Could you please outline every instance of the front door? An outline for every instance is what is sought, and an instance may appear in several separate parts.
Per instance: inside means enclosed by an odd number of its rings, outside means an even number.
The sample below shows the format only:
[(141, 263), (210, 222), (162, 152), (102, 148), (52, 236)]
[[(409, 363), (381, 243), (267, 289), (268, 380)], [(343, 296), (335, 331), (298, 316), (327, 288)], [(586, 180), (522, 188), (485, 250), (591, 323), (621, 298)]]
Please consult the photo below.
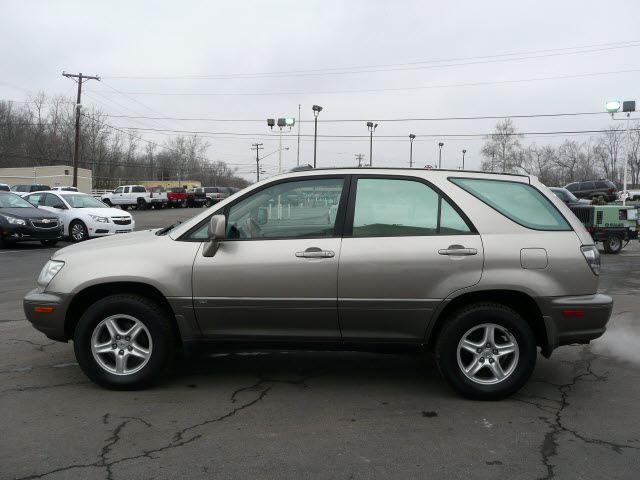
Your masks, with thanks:
[[(290, 179), (272, 184), (248, 194), (224, 209), (227, 222), (226, 237), (213, 257), (204, 257), (201, 248), (193, 265), (193, 300), (198, 322), (204, 334), (215, 336), (266, 339), (301, 337), (336, 340), (340, 338), (337, 314), (337, 280), (341, 243), (342, 212), (346, 199), (344, 175)], [(194, 239), (206, 237), (206, 222), (192, 234)]]
[(422, 341), (432, 313), (442, 300), (455, 291), (475, 284), (480, 281), (483, 264), (483, 249), (480, 237), (471, 224), (452, 202), (424, 181), (403, 177), (362, 176), (354, 179), (342, 246), (338, 281), (339, 315), (343, 338), (349, 340), (373, 340)]

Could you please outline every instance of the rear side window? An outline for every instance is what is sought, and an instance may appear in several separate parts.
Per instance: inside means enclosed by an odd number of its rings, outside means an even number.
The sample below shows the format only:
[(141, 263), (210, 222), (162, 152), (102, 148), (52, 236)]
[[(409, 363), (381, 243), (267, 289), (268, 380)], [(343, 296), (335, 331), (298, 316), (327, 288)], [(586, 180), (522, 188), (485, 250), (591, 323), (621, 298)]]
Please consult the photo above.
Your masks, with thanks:
[(535, 230), (554, 231), (567, 231), (572, 229), (564, 218), (551, 202), (532, 186), (525, 183), (497, 180), (462, 178), (451, 178), (450, 181), (493, 208), (503, 215), (522, 226)]
[(141, 186), (135, 186), (130, 190), (134, 193), (142, 193), (146, 192), (145, 188)]
[(412, 180), (372, 178), (359, 178), (357, 185), (353, 224), (353, 236), (401, 236), (465, 234), (471, 232), (470, 228), (451, 205), (435, 191), (423, 183)]

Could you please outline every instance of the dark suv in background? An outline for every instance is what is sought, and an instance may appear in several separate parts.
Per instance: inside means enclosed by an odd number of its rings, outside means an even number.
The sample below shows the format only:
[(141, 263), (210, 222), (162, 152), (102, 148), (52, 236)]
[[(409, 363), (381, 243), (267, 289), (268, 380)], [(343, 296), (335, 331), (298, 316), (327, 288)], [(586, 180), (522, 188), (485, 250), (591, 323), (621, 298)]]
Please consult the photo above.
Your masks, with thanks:
[(578, 198), (592, 199), (601, 198), (609, 202), (617, 200), (618, 194), (618, 189), (615, 183), (611, 181), (603, 179), (599, 179), (601, 180), (573, 182), (563, 187), (569, 191)]
[(22, 193), (30, 193), (40, 191), (46, 191), (51, 189), (50, 186), (41, 184), (18, 184), (20, 185), (15, 185), (11, 187), (11, 192)]

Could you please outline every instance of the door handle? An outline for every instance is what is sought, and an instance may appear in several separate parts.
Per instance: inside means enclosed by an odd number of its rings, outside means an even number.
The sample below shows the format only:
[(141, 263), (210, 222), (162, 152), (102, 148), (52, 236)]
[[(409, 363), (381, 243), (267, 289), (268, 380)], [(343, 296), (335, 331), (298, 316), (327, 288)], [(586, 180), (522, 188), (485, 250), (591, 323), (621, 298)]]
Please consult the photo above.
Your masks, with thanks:
[(328, 250), (323, 250), (319, 248), (315, 247), (311, 247), (303, 251), (299, 251), (295, 253), (295, 256), (299, 258), (331, 258), (335, 256), (335, 252)]
[(477, 249), (473, 248), (466, 248), (460, 245), (451, 245), (446, 249), (442, 249), (438, 250), (438, 255), (459, 256), (468, 256), (477, 254)]

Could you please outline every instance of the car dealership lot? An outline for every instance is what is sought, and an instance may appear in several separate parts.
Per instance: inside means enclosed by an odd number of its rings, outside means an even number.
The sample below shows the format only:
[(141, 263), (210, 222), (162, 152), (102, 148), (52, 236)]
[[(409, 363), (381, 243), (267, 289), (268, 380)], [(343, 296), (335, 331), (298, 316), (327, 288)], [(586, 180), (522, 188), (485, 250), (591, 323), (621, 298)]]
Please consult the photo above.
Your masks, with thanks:
[[(174, 374), (154, 389), (136, 392), (106, 392), (89, 382), (76, 365), (71, 345), (52, 342), (29, 326), (21, 311), (21, 296), (33, 286), (38, 272), (54, 249), (25, 244), (0, 252), (0, 429), (0, 478), (176, 478), (182, 475), (203, 478), (461, 478), (636, 478), (640, 467), (640, 420), (637, 414), (640, 389), (639, 319), (640, 247), (636, 240), (619, 255), (604, 255), (601, 290), (615, 298), (615, 311), (606, 336), (589, 347), (562, 347), (548, 360), (540, 357), (533, 378), (518, 395), (502, 402), (474, 402), (460, 398), (440, 378), (432, 361), (411, 356), (352, 353), (276, 352), (248, 352), (212, 355), (197, 363), (180, 362)], [(133, 212), (137, 229), (160, 227), (202, 212), (199, 208)]]

